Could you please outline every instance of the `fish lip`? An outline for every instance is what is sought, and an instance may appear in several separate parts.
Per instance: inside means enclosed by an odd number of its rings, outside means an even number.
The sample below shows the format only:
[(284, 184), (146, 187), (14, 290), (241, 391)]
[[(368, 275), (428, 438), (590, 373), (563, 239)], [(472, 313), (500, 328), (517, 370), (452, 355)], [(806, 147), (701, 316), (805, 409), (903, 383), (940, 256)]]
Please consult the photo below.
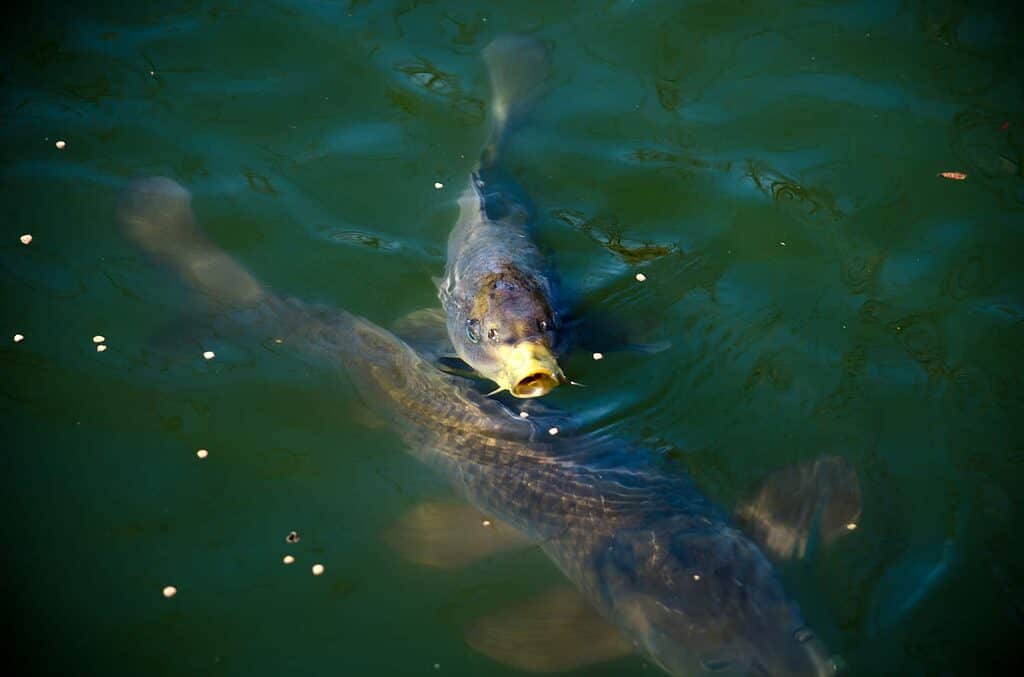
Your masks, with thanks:
[(558, 386), (560, 382), (555, 375), (545, 370), (537, 370), (518, 380), (510, 389), (511, 394), (516, 397), (525, 399), (530, 398), (540, 397), (545, 395)]

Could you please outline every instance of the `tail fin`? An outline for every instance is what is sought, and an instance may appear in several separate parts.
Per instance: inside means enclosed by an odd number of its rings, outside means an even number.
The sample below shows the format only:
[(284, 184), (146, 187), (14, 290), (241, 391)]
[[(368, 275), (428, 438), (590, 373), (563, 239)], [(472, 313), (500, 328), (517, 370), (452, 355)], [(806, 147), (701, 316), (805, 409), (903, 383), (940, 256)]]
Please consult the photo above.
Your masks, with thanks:
[(493, 129), (490, 141), (481, 161), (483, 165), (491, 164), (497, 156), (509, 127), (529, 109), (542, 92), (551, 70), (550, 46), (537, 38), (526, 36), (505, 36), (493, 40), (483, 51), (483, 57), (487, 67), (492, 87), (492, 99), (491, 108)]
[(217, 302), (233, 306), (249, 305), (263, 299), (264, 291), (254, 277), (226, 253), (216, 247), (202, 232), (195, 221), (191, 206), (191, 195), (187, 189), (169, 178), (151, 177), (134, 182), (125, 191), (118, 206), (118, 219), (125, 233), (148, 253), (174, 268), (193, 288)]

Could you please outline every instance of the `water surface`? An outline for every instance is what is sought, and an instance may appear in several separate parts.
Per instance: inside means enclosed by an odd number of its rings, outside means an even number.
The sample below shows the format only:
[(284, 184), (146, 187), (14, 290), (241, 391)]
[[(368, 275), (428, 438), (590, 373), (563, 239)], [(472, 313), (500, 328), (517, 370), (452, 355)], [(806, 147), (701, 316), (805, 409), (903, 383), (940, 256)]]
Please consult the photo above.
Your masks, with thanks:
[[(813, 628), (856, 674), (980, 674), (1007, 664), (1024, 626), (1024, 558), (1017, 534), (1024, 466), (1022, 361), (1024, 289), (1018, 258), (1024, 239), (1022, 63), (1017, 16), (999, 4), (955, 2), (353, 2), (90, 3), (91, 9), (44, 6), (10, 24), (0, 71), (5, 217), (0, 248), (3, 478), (8, 531), (3, 580), (15, 652), (38, 674), (377, 674), (514, 675), (464, 646), (463, 626), (548, 589), (560, 576), (538, 549), (506, 554), (457, 571), (435, 571), (402, 561), (379, 537), (406, 509), (450, 494), (444, 481), (405, 455), (396, 437), (366, 414), (349, 382), (250, 337), (215, 330), (165, 271), (154, 268), (119, 236), (113, 214), (118, 192), (133, 176), (166, 174), (192, 189), (199, 218), (213, 239), (276, 290), (348, 309), (386, 326), (408, 311), (437, 303), (431, 276), (439, 275), (457, 196), (487, 134), (487, 82), (478, 52), (494, 35), (533, 32), (555, 43), (555, 81), (530, 123), (513, 137), (507, 162), (537, 203), (538, 235), (577, 304), (629, 329), (637, 341), (671, 343), (664, 353), (575, 354), (565, 369), (587, 389), (560, 389), (551, 399), (594, 428), (638, 440), (729, 508), (770, 472), (827, 453), (842, 454), (860, 473), (865, 505), (860, 527), (837, 545), (783, 569), (783, 579)], [(635, 656), (578, 672), (582, 675), (654, 675), (656, 667)], [(96, 353), (94, 334), (104, 334), (110, 349)]]

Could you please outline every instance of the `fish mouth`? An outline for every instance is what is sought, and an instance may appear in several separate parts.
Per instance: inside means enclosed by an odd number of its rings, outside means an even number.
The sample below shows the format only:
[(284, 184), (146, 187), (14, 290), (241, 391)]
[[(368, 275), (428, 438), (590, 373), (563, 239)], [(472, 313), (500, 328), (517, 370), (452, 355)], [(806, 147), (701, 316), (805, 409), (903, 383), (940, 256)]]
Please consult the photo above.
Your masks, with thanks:
[(549, 349), (542, 344), (526, 341), (503, 349), (500, 356), (503, 366), (503, 379), (499, 383), (507, 388), (513, 396), (520, 398), (532, 398), (544, 396), (565, 381), (565, 377)]
[(530, 398), (543, 396), (559, 385), (558, 381), (552, 374), (545, 372), (538, 372), (527, 376), (512, 386), (510, 390), (514, 396), (522, 398)]

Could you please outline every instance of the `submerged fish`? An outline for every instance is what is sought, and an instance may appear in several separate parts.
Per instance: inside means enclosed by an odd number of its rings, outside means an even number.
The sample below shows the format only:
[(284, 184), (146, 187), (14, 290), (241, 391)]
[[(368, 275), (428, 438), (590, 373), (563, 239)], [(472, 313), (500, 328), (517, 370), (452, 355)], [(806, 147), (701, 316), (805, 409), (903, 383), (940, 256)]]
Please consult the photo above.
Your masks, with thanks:
[(530, 209), (518, 185), (501, 171), (498, 162), (509, 129), (537, 96), (549, 72), (548, 46), (538, 40), (526, 37), (503, 37), (492, 42), (483, 52), (492, 86), (491, 114), (492, 132), (479, 163), (459, 201), (460, 215), (449, 237), (446, 270), (438, 292), (446, 315), (448, 334), (457, 355), (472, 368), (518, 398), (540, 397), (566, 380), (556, 358), (560, 320), (554, 304), (555, 293), (542, 254), (529, 235)]
[[(510, 626), (489, 618), (468, 633), (470, 644), (489, 654), (528, 668), (549, 670), (570, 667), (568, 645), (549, 636), (553, 608), (574, 610), (566, 622), (590, 661), (603, 660), (637, 649), (672, 675), (723, 674), (792, 675), (831, 675), (837, 667), (821, 642), (808, 630), (795, 604), (787, 597), (765, 552), (683, 476), (663, 472), (652, 457), (628, 441), (595, 434), (573, 434), (556, 414), (521, 418), (498, 401), (483, 396), (457, 377), (442, 372), (392, 334), (342, 310), (318, 310), (272, 293), (204, 236), (194, 222), (188, 191), (170, 180), (156, 178), (133, 184), (120, 204), (119, 217), (127, 233), (146, 250), (168, 264), (200, 292), (230, 312), (243, 314), (254, 331), (272, 336), (321, 362), (343, 366), (367, 403), (384, 412), (413, 455), (440, 471), (451, 481), (457, 493), (488, 517), (477, 530), (499, 539), (503, 531), (538, 545), (583, 595), (576, 607), (556, 600), (533, 606), (548, 625), (528, 624), (535, 643), (507, 631)], [(845, 515), (805, 516), (793, 529), (806, 530), (812, 524), (853, 522), (859, 513), (859, 493), (845, 490)], [(761, 495), (761, 513), (748, 515), (764, 527), (774, 520), (767, 510), (786, 515), (786, 506), (769, 507), (801, 491), (802, 486)], [(427, 511), (419, 517), (449, 523), (456, 532), (469, 530), (437, 511)], [(551, 661), (525, 648), (546, 643)], [(799, 472), (787, 480), (804, 486), (809, 478)], [(548, 434), (551, 425), (562, 425), (562, 434)], [(472, 560), (479, 552), (462, 551), (463, 560)]]

